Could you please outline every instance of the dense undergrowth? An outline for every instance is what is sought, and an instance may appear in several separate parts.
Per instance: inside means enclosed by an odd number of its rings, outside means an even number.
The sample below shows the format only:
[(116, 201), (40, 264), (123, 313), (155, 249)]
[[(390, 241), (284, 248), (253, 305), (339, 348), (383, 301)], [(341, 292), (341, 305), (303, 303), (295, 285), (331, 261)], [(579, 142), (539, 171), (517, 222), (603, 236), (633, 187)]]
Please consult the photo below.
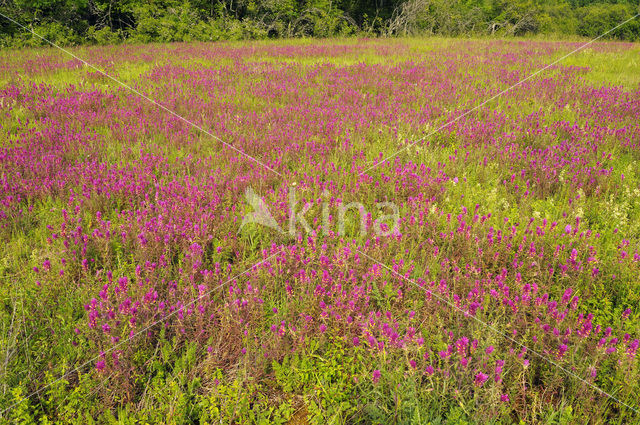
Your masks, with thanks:
[(89, 44), (110, 45), (122, 43), (180, 42), (314, 37), (318, 38), (355, 36), (360, 37), (436, 35), (450, 37), (478, 37), (535, 36), (603, 38), (632, 41), (640, 40), (640, 21), (631, 19), (640, 12), (637, 1), (629, 0), (454, 0), (393, 0), (383, 1), (349, 0), (138, 0), (5, 0), (0, 6), (0, 46), (47, 46), (49, 41), (61, 45), (84, 45)]

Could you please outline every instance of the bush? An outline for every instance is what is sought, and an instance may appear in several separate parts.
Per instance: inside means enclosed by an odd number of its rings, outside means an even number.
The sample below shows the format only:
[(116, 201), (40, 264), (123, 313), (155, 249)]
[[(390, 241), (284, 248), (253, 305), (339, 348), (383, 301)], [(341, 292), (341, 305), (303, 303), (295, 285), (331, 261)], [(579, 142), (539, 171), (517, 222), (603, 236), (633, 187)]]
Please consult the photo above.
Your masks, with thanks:
[(137, 23), (135, 28), (131, 35), (132, 41), (145, 43), (155, 41), (162, 42), (191, 41), (194, 39), (193, 28), (200, 22), (197, 12), (187, 3), (179, 5), (170, 5), (164, 9), (152, 3), (137, 6), (133, 9), (135, 20)]
[(541, 32), (555, 34), (576, 34), (578, 22), (575, 18), (574, 13), (570, 6), (564, 3), (560, 4), (546, 6), (539, 19)]
[(42, 37), (42, 38), (36, 36), (31, 33), (25, 32), (18, 36), (17, 44), (20, 46), (28, 46), (32, 47), (47, 46), (50, 44), (42, 39), (43, 38), (55, 44), (62, 46), (76, 45), (82, 43), (83, 39), (80, 35), (76, 33), (71, 29), (57, 22), (50, 22), (32, 27), (34, 32)]
[(118, 30), (114, 31), (109, 27), (105, 27), (98, 29), (94, 26), (89, 28), (87, 34), (87, 38), (93, 43), (101, 45), (112, 45), (117, 44), (123, 41), (125, 35), (122, 30)]
[[(622, 4), (596, 4), (581, 8), (578, 12), (578, 25), (577, 30), (578, 34), (586, 37), (595, 38), (608, 31), (635, 15), (632, 7)], [(609, 33), (606, 38), (612, 38), (623, 39), (633, 41), (640, 39), (640, 25), (636, 19)]]

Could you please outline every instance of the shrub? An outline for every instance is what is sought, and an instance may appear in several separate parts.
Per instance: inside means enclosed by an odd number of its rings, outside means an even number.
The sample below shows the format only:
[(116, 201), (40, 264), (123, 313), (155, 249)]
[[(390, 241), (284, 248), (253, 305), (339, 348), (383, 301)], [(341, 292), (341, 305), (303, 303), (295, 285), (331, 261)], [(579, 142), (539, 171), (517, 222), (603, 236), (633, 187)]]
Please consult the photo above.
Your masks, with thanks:
[(19, 38), (17, 45), (34, 47), (45, 46), (49, 45), (43, 38), (55, 44), (62, 46), (76, 45), (82, 42), (82, 37), (71, 29), (58, 22), (48, 22), (33, 27), (33, 32), (41, 36), (41, 38), (29, 33), (23, 33)]
[(93, 26), (88, 29), (87, 35), (87, 39), (98, 45), (110, 45), (117, 44), (123, 41), (124, 37), (124, 32), (120, 30), (113, 31), (110, 27), (106, 27), (98, 28)]
[[(577, 34), (592, 38), (598, 37), (608, 31), (635, 15), (631, 7), (623, 4), (595, 4), (580, 9), (578, 12), (578, 17)], [(634, 20), (619, 28), (607, 35), (608, 38), (615, 38), (635, 41), (640, 39), (640, 25), (637, 20)]]

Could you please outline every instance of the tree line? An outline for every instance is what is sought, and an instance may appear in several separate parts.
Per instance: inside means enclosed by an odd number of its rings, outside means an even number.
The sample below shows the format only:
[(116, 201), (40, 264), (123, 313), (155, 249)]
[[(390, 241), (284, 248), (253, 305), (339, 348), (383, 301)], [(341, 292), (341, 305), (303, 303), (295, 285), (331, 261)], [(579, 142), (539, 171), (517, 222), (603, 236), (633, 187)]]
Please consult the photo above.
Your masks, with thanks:
[[(431, 35), (454, 36), (518, 36), (534, 34), (569, 35), (596, 37), (638, 13), (638, 1), (624, 0), (597, 1), (585, 0), (187, 0), (0, 0), (0, 11), (45, 38), (62, 45), (89, 44), (114, 44), (124, 42), (204, 41), (304, 37)], [(45, 42), (0, 16), (0, 46), (39, 46)], [(640, 40), (640, 21), (636, 18), (607, 37), (633, 41)]]

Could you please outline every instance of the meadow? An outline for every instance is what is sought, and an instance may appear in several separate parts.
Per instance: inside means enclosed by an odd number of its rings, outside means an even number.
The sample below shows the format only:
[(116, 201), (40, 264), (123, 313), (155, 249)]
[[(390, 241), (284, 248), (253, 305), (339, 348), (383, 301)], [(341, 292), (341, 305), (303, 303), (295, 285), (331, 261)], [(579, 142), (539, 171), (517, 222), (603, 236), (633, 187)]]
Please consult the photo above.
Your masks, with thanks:
[[(129, 87), (124, 86), (57, 49), (2, 50), (0, 60), (0, 423), (243, 424), (640, 424), (640, 44), (616, 42), (593, 43), (488, 102), (484, 102), (583, 45), (582, 41), (416, 38), (153, 44), (70, 48), (71, 52)], [(273, 221), (255, 220), (256, 206), (269, 210)]]

